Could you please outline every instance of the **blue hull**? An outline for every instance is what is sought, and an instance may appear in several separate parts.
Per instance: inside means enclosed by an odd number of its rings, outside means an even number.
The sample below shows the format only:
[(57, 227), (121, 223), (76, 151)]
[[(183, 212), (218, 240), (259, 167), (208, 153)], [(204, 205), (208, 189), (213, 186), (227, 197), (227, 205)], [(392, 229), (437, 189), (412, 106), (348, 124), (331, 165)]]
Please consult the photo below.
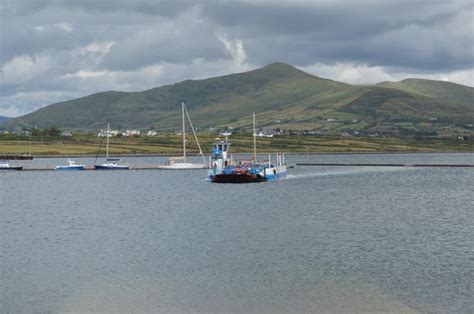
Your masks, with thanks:
[(283, 173), (272, 174), (268, 174), (266, 175), (266, 179), (269, 181), (275, 181), (283, 178), (286, 177), (286, 172), (281, 172)]
[(59, 167), (54, 170), (61, 171), (77, 171), (84, 170), (84, 167), (80, 166), (76, 167), (70, 167), (67, 166), (63, 167)]

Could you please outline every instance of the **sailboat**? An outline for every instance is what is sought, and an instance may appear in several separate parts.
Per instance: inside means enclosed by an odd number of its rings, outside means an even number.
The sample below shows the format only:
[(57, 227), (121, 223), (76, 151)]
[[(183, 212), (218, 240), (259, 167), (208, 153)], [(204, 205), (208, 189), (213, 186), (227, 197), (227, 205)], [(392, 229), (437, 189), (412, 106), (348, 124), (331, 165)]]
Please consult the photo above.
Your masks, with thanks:
[[(119, 161), (119, 159), (117, 158), (109, 158), (109, 138), (111, 134), (109, 124), (107, 124), (107, 130), (105, 135), (106, 137), (106, 163), (100, 164), (94, 164), (95, 171), (96, 170), (128, 170), (129, 168), (128, 164), (123, 164), (121, 165), (114, 161)], [(95, 160), (94, 163), (97, 161), (98, 155), (100, 151), (100, 146)]]
[[(170, 157), (167, 162), (163, 165), (158, 166), (159, 169), (172, 170), (182, 170), (199, 169), (203, 169), (207, 168), (207, 164), (200, 145), (195, 131), (184, 102), (182, 102), (182, 124), (183, 156), (175, 157)], [(190, 125), (196, 141), (199, 149), (199, 153), (203, 159), (203, 163), (193, 163), (187, 162), (186, 157), (186, 150), (185, 115), (186, 115)]]
[(284, 154), (277, 153), (275, 162), (271, 162), (271, 154), (268, 155), (268, 161), (257, 161), (256, 142), (256, 132), (255, 113), (253, 113), (253, 160), (249, 161), (242, 161), (236, 162), (228, 153), (231, 144), (228, 140), (227, 135), (225, 140), (213, 144), (210, 162), (209, 178), (211, 182), (220, 183), (247, 183), (271, 181), (279, 179), (286, 176), (287, 168)]

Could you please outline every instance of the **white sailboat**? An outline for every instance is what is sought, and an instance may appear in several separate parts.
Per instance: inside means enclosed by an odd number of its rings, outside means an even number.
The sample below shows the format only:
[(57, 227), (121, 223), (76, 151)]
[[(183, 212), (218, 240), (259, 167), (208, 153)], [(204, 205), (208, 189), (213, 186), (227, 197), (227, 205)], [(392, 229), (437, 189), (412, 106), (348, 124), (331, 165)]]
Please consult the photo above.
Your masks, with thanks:
[[(158, 168), (168, 170), (179, 170), (200, 169), (204, 169), (208, 167), (200, 145), (195, 131), (184, 102), (182, 102), (182, 126), (183, 148), (183, 156), (177, 157), (170, 157), (167, 162), (163, 165), (159, 165)], [(199, 153), (203, 159), (203, 163), (193, 163), (187, 162), (186, 157), (186, 144), (185, 121), (185, 115), (186, 115), (194, 135), (197, 144), (199, 149)]]
[[(109, 124), (107, 124), (107, 130), (105, 135), (106, 137), (106, 161), (108, 162), (101, 164), (95, 164), (94, 167), (95, 170), (128, 170), (129, 168), (128, 164), (119, 164), (114, 161), (119, 161), (119, 159), (117, 158), (109, 158), (109, 138), (111, 135)], [(97, 161), (97, 157), (96, 155), (96, 159)]]

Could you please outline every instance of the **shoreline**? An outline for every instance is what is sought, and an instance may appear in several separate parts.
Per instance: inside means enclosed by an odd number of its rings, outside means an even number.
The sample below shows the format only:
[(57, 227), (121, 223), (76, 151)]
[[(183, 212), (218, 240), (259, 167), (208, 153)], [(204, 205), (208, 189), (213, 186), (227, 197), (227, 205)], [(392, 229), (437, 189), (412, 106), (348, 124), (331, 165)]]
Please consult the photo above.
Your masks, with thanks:
[[(401, 151), (397, 152), (389, 151), (385, 152), (381, 151), (373, 152), (307, 152), (282, 152), (286, 155), (305, 155), (309, 156), (314, 155), (391, 155), (414, 154), (473, 154), (474, 150), (472, 151)], [(34, 159), (39, 159), (43, 158), (47, 159), (58, 158), (95, 158), (96, 154), (66, 154), (64, 155), (56, 154), (54, 155), (37, 155), (39, 156), (32, 155)], [(167, 157), (182, 156), (178, 153), (174, 154), (158, 154), (154, 153), (152, 154), (114, 154), (114, 156), (121, 157), (131, 158), (152, 157)], [(257, 155), (263, 155), (274, 154), (277, 152), (257, 152)], [(253, 152), (240, 152), (232, 154), (239, 155), (253, 154)], [(188, 157), (197, 157), (200, 155), (193, 155), (188, 155)], [(102, 155), (97, 158), (103, 157)]]

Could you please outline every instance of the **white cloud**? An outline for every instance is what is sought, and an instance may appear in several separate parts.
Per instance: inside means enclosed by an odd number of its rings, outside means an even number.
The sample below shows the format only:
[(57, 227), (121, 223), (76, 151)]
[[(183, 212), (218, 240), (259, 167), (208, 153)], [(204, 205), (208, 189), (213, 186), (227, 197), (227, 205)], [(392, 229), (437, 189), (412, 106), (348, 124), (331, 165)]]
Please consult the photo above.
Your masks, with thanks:
[(115, 43), (116, 42), (110, 41), (112, 42), (93, 42), (86, 46), (83, 50), (84, 53), (91, 52), (99, 52), (103, 54), (106, 54)]
[(3, 83), (6, 84), (21, 84), (44, 75), (50, 69), (51, 65), (51, 57), (45, 54), (41, 54), (43, 55), (35, 56), (24, 55), (15, 57), (11, 60), (3, 65), (1, 74)]
[(474, 69), (436, 73), (425, 73), (398, 71), (382, 66), (370, 66), (366, 64), (340, 63), (332, 64), (316, 63), (312, 65), (298, 68), (304, 71), (318, 76), (351, 84), (374, 84), (386, 81), (399, 81), (408, 78), (421, 78), (435, 80), (442, 80), (469, 86), (474, 86)]
[(68, 97), (79, 97), (79, 94), (74, 95), (72, 94), (67, 95), (62, 91), (29, 91), (27, 92), (20, 92), (10, 95), (4, 96), (0, 96), (0, 115), (2, 115), (10, 117), (14, 117), (26, 114), (34, 110), (40, 109), (42, 107), (46, 104), (54, 103), (66, 100)]
[(25, 113), (20, 110), (20, 107), (13, 105), (8, 105), (10, 106), (4, 105), (5, 106), (0, 105), (0, 115), (8, 117), (16, 117), (21, 115)]
[(65, 31), (69, 33), (73, 31), (73, 29), (74, 29), (72, 25), (68, 23), (58, 23), (53, 25), (54, 26)]
[(372, 67), (363, 64), (339, 63), (332, 65), (320, 63), (317, 63), (313, 65), (305, 67), (300, 67), (301, 70), (318, 76), (352, 84), (371, 84), (395, 79), (394, 77), (385, 72), (384, 68), (379, 66)]
[(58, 23), (54, 24), (49, 24), (33, 26), (36, 31), (42, 32), (46, 30), (50, 30), (57, 29), (61, 30), (65, 32), (70, 33), (74, 30), (74, 28), (71, 24), (67, 23)]
[(231, 40), (222, 35), (217, 35), (218, 39), (223, 43), (227, 51), (231, 56), (233, 60), (236, 67), (241, 69), (243, 68), (247, 68), (246, 64), (245, 63), (247, 58), (245, 49), (244, 49), (242, 40), (238, 39), (235, 39)]

